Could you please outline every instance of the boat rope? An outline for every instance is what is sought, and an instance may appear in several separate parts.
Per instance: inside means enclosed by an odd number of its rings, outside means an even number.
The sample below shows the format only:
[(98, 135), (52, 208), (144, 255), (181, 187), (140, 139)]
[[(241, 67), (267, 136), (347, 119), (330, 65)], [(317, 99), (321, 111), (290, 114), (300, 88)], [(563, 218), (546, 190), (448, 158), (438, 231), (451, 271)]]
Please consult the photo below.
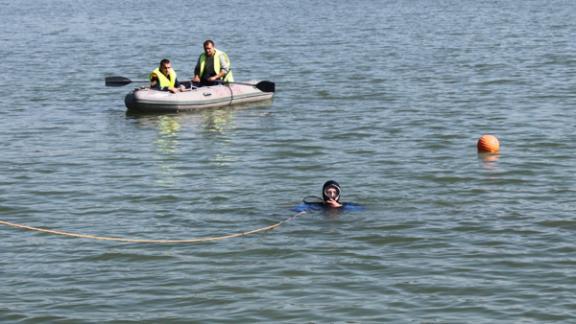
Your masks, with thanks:
[(229, 83), (228, 83), (223, 84), (227, 87), (230, 92), (230, 100), (229, 105), (233, 105), (232, 104), (234, 100), (234, 94), (232, 88)]
[(220, 236), (195, 238), (189, 239), (175, 239), (171, 240), (149, 239), (138, 239), (115, 237), (110, 237), (76, 233), (42, 228), (9, 222), (8, 221), (0, 220), (0, 224), (21, 229), (45, 233), (71, 237), (97, 240), (112, 241), (132, 243), (166, 244), (172, 244), (195, 243), (214, 241), (246, 236), (266, 231), (272, 230), (279, 227), (283, 224), (289, 222), (306, 213), (304, 210), (282, 221), (275, 224), (253, 230), (237, 233)]

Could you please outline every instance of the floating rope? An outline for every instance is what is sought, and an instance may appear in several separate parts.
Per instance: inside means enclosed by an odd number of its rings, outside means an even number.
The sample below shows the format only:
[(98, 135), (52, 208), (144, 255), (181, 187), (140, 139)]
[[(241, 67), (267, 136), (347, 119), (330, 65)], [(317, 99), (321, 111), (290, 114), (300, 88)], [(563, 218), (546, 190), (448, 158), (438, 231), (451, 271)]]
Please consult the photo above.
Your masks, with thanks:
[(50, 229), (41, 228), (0, 220), (0, 224), (21, 229), (71, 237), (97, 240), (114, 241), (132, 243), (168, 244), (195, 243), (221, 240), (245, 236), (275, 229), (282, 225), (284, 223), (288, 222), (305, 213), (304, 211), (303, 211), (287, 219), (272, 225), (249, 231), (238, 233), (221, 236), (211, 237), (206, 237), (190, 239), (162, 240), (148, 239), (135, 239), (115, 237), (108, 237), (86, 234), (82, 234)]

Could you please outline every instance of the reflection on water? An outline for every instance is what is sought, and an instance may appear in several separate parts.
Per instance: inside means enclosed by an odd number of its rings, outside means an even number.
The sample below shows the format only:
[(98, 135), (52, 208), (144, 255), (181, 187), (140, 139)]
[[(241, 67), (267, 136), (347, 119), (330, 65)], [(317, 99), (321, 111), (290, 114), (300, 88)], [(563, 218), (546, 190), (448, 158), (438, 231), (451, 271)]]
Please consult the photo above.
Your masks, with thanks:
[(126, 111), (126, 119), (135, 120), (138, 125), (146, 128), (151, 127), (158, 128), (160, 133), (169, 135), (174, 134), (180, 131), (182, 126), (186, 127), (191, 126), (201, 126), (195, 129), (203, 129), (210, 133), (224, 134), (226, 130), (233, 120), (234, 114), (240, 109), (248, 107), (254, 108), (259, 107), (269, 107), (270, 103), (253, 104), (246, 106), (237, 105), (233, 107), (214, 109), (199, 110), (194, 112), (178, 113), (165, 114), (157, 113), (137, 113)]
[(499, 159), (499, 154), (497, 153), (478, 153), (478, 158), (482, 163), (485, 169), (490, 170), (495, 170), (497, 167), (497, 163)]
[(135, 121), (138, 127), (157, 130), (157, 136), (154, 142), (155, 152), (159, 155), (154, 159), (159, 171), (156, 184), (166, 187), (175, 186), (183, 174), (175, 164), (180, 160), (179, 156), (182, 143), (182, 133), (196, 133), (213, 143), (209, 146), (213, 149), (212, 156), (209, 160), (214, 166), (223, 166), (235, 161), (235, 157), (229, 153), (229, 144), (230, 140), (226, 135), (232, 127), (237, 107), (224, 109), (204, 110), (192, 113), (172, 114), (138, 114), (126, 112), (127, 119)]
[(178, 138), (177, 133), (181, 130), (181, 125), (177, 116), (160, 116), (158, 122), (158, 126), (159, 132), (158, 137), (155, 143), (160, 153), (168, 154), (172, 154), (176, 152), (178, 142)]
[(227, 165), (236, 160), (234, 156), (230, 154), (230, 138), (226, 136), (228, 131), (233, 127), (233, 110), (229, 109), (223, 110), (215, 110), (207, 111), (203, 116), (203, 128), (204, 130), (203, 135), (208, 138), (214, 141), (212, 146), (215, 150), (210, 160), (211, 164), (216, 167), (221, 167)]
[(204, 130), (206, 134), (214, 134), (223, 135), (231, 124), (236, 109), (227, 108), (229, 109), (203, 110), (196, 112), (176, 114), (147, 114), (126, 112), (126, 118), (135, 120), (137, 125), (146, 128), (154, 128), (158, 129), (160, 137), (165, 137), (172, 138), (185, 127), (191, 129)]
[(177, 133), (180, 129), (181, 127), (179, 120), (174, 116), (161, 116), (159, 119), (159, 125), (160, 133), (163, 135), (173, 135)]
[(181, 125), (178, 116), (172, 115), (158, 116), (157, 126), (158, 128), (158, 136), (154, 143), (155, 143), (156, 150), (160, 156), (157, 160), (160, 173), (157, 179), (157, 184), (166, 187), (176, 185), (178, 178), (181, 174), (176, 170), (174, 161), (178, 161), (176, 156), (179, 142), (178, 134), (181, 129)]
[(203, 126), (207, 133), (214, 134), (223, 135), (227, 129), (230, 125), (232, 120), (232, 110), (210, 110), (203, 114), (204, 119)]

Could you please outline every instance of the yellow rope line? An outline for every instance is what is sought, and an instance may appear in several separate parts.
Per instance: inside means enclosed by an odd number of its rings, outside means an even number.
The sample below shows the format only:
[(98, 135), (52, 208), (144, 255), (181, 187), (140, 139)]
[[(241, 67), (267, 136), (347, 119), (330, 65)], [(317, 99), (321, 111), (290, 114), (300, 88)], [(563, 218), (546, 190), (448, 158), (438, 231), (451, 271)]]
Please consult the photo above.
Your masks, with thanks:
[(257, 229), (249, 231), (238, 233), (215, 237), (206, 237), (191, 239), (167, 240), (141, 239), (134, 239), (114, 237), (106, 237), (94, 235), (73, 233), (57, 230), (46, 229), (0, 220), (0, 224), (12, 227), (28, 230), (46, 233), (66, 236), (80, 238), (111, 241), (115, 241), (133, 243), (154, 243), (158, 244), (175, 243), (194, 243), (221, 240), (249, 235), (278, 228), (283, 223), (291, 220), (306, 212), (301, 212), (285, 220), (275, 224)]

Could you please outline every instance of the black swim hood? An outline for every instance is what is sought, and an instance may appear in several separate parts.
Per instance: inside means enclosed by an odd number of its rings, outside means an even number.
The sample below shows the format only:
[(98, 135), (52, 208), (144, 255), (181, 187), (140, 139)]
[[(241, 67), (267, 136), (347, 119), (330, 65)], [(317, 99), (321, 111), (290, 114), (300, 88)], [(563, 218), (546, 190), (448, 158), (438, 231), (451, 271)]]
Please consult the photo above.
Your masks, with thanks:
[(330, 180), (326, 182), (325, 182), (322, 189), (322, 196), (324, 201), (327, 201), (329, 198), (325, 193), (326, 188), (331, 187), (332, 187), (336, 188), (337, 192), (337, 196), (335, 200), (338, 202), (340, 201), (341, 192), (341, 188), (339, 184), (335, 181), (334, 180)]

